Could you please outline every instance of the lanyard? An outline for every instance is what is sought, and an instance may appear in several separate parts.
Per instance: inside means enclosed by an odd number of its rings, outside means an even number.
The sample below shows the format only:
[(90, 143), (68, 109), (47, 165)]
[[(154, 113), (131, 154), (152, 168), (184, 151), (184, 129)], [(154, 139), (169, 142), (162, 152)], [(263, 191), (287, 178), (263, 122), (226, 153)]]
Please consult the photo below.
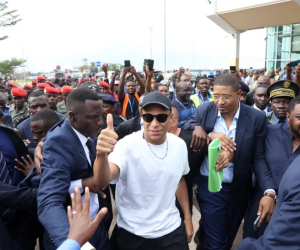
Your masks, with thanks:
[(130, 97), (129, 100), (128, 99), (131, 111), (131, 118), (135, 117), (133, 115), (133, 109), (134, 101), (134, 97), (132, 103), (131, 102)]
[[(190, 110), (192, 109), (188, 109), (176, 98), (178, 97), (175, 98), (176, 100), (186, 111), (187, 112), (192, 116), (193, 116), (193, 111)], [(194, 108), (193, 105), (192, 103), (192, 108)]]

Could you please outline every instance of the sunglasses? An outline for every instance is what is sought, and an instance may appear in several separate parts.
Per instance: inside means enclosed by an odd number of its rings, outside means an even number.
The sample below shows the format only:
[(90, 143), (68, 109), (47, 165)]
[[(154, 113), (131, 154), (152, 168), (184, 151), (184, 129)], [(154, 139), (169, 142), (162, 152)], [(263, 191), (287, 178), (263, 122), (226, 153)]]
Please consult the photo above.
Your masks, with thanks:
[(143, 114), (142, 116), (144, 121), (148, 123), (151, 123), (154, 119), (155, 117), (156, 119), (159, 123), (165, 123), (167, 119), (170, 115), (171, 114), (160, 114), (156, 115), (148, 114)]

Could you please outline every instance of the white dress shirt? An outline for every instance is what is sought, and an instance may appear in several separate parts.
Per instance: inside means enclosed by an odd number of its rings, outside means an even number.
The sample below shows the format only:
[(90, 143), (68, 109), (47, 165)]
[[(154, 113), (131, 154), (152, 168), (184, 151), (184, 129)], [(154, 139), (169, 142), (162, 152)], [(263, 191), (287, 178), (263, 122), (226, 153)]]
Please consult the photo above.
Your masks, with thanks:
[(255, 102), (253, 106), (253, 107), (258, 110), (262, 111), (266, 113), (268, 112), (268, 107), (267, 107), (263, 110), (259, 109), (255, 104)]
[[(93, 220), (97, 213), (99, 209), (99, 205), (98, 198), (97, 194), (95, 193), (90, 192), (90, 202), (91, 200), (90, 207), (90, 219)], [(75, 132), (79, 139), (82, 145), (85, 152), (86, 157), (90, 165), (92, 166), (91, 163), (89, 152), (89, 150), (86, 144), (86, 143), (89, 138), (86, 137), (72, 127), (73, 131)], [(75, 193), (75, 187), (79, 187), (80, 192), (81, 194), (84, 190), (84, 188), (82, 186), (82, 179), (78, 179), (80, 180), (71, 181), (71, 183), (69, 189), (69, 194), (74, 193)], [(82, 203), (84, 200), (84, 194), (82, 197)]]

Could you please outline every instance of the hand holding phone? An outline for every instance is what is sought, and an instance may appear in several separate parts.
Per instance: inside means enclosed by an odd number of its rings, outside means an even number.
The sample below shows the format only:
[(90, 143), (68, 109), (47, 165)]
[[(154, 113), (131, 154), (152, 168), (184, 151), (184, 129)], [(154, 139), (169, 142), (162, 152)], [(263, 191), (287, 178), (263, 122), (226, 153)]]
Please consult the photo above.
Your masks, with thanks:
[(154, 60), (149, 59), (148, 61), (149, 71), (153, 71), (154, 61)]
[(257, 231), (258, 227), (258, 224), (262, 215), (259, 215), (254, 222), (254, 231)]
[(236, 71), (236, 66), (230, 66), (230, 71)]
[(290, 68), (292, 68), (298, 66), (298, 65), (300, 62), (300, 60), (296, 60), (296, 61), (291, 62), (286, 65)]
[(131, 66), (130, 61), (131, 60), (125, 60), (124, 63), (125, 68), (129, 68)]

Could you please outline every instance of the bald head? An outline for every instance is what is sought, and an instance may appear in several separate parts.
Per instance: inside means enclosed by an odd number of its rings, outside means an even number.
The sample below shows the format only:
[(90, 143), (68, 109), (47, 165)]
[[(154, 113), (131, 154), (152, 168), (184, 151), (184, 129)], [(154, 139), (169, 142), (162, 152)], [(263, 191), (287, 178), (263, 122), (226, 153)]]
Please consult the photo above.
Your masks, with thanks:
[(258, 84), (265, 84), (270, 85), (270, 78), (268, 76), (264, 75), (263, 75), (259, 77), (258, 80)]
[(187, 103), (189, 101), (191, 94), (192, 87), (189, 82), (178, 82), (176, 86), (176, 90), (177, 98), (183, 103)]

